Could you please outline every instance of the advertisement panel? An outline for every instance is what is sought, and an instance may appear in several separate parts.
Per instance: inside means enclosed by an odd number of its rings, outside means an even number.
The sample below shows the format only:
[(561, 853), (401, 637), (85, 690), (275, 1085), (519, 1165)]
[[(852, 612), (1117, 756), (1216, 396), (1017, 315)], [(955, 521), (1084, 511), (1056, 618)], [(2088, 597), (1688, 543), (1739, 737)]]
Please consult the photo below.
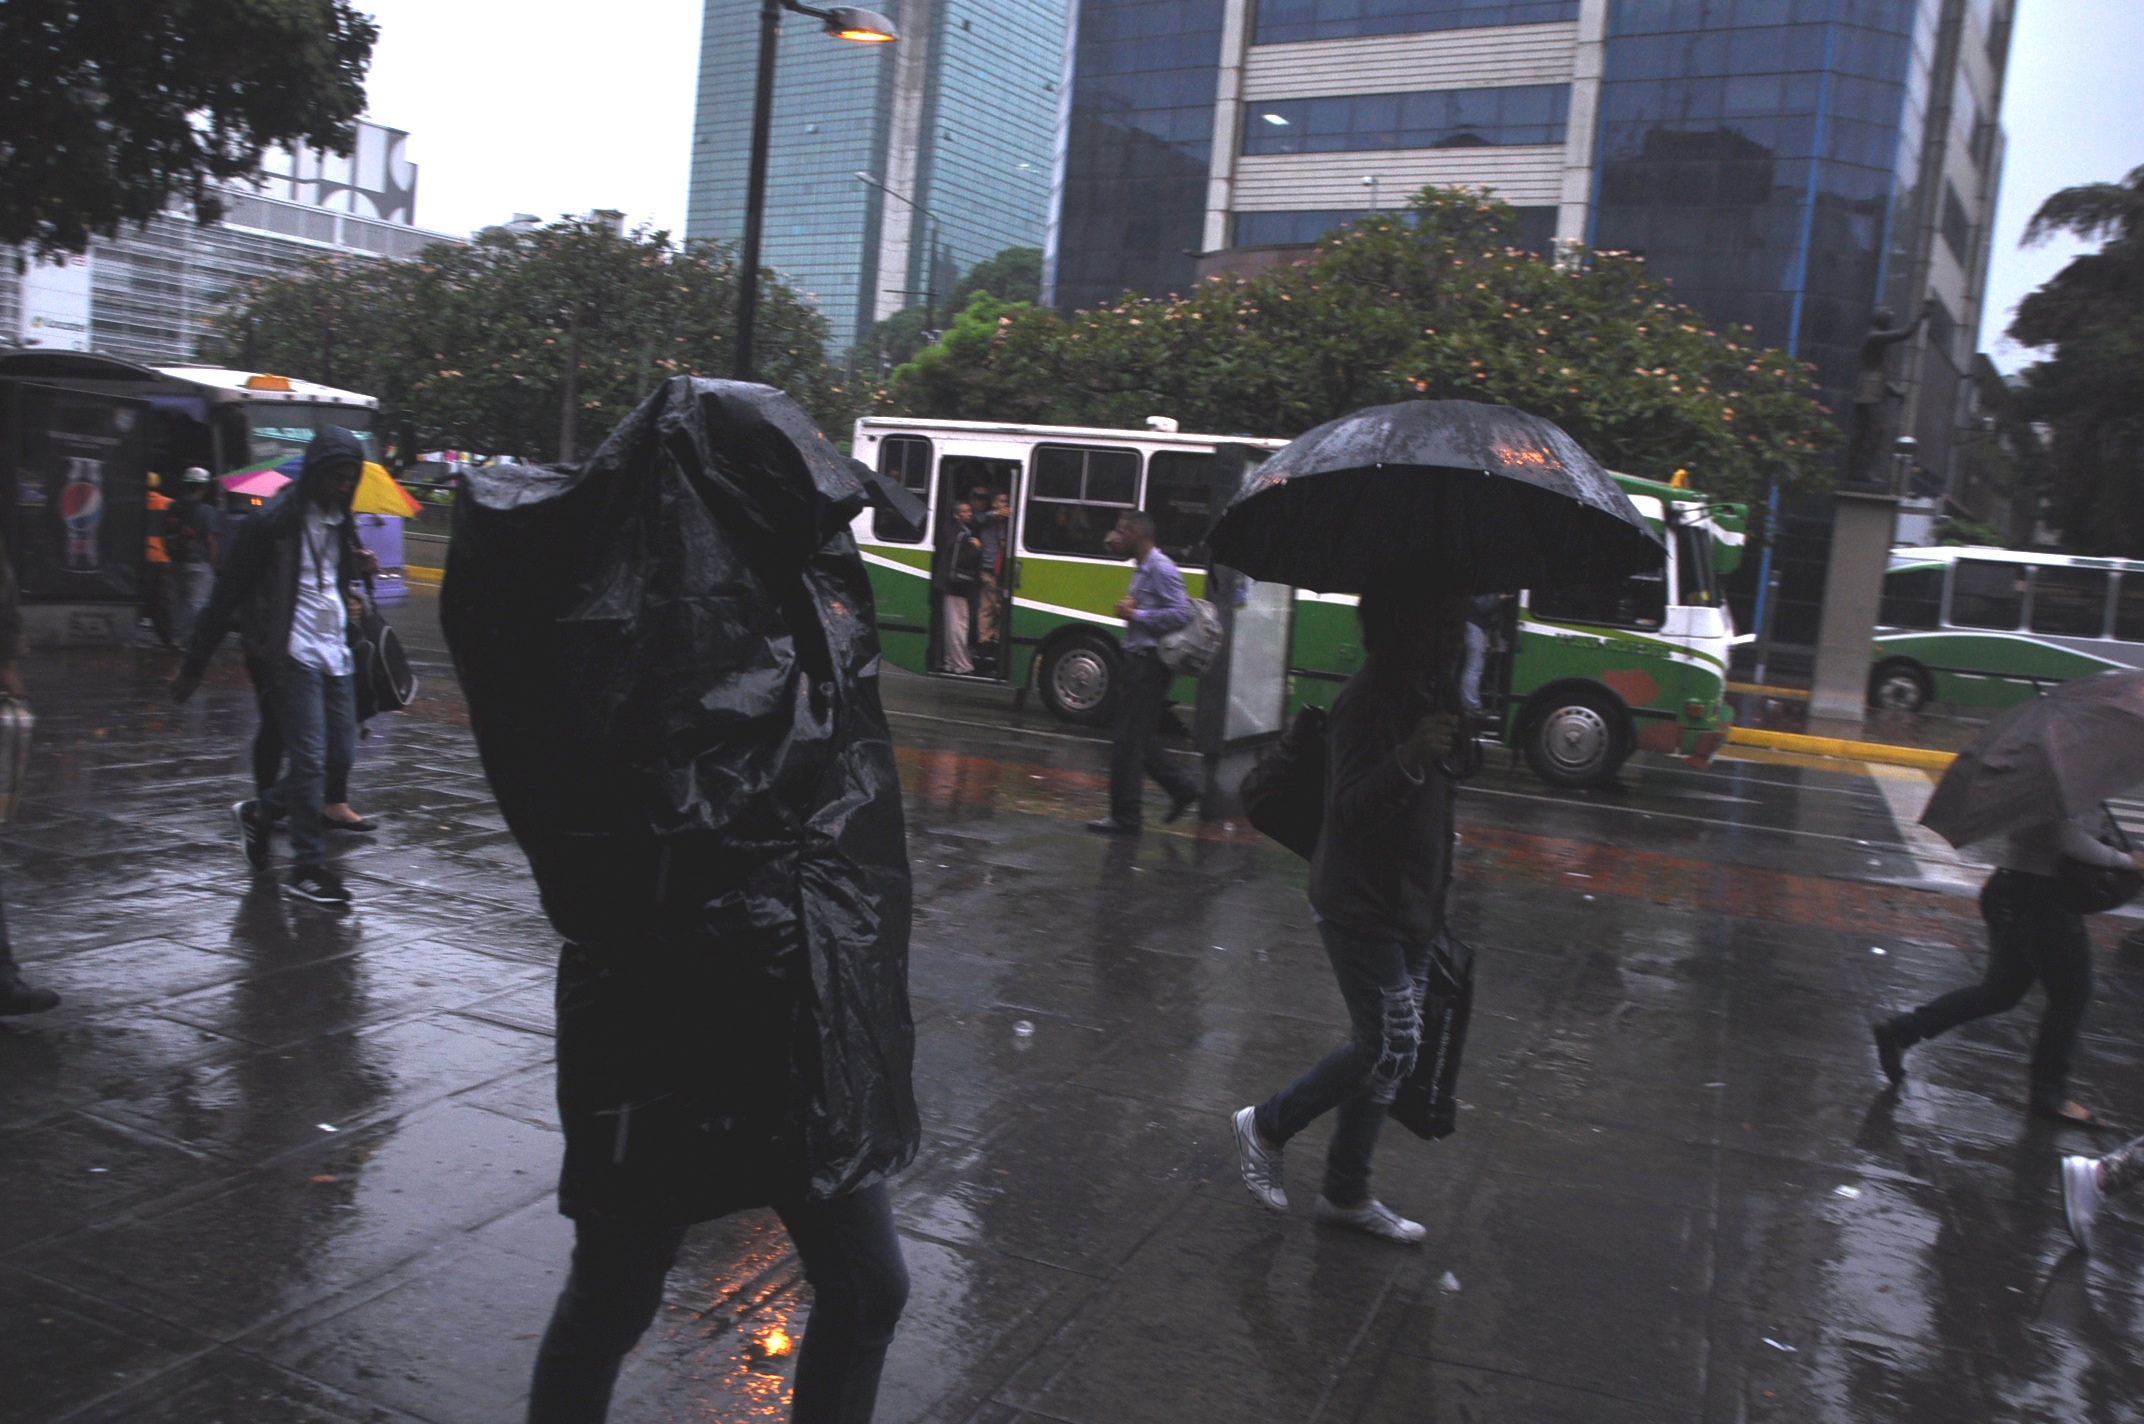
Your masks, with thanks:
[(138, 599), (144, 534), (146, 403), (132, 399), (10, 381), (0, 385), (6, 416), (0, 444), (7, 461), (7, 536), (22, 595), (26, 603), (130, 603)]
[(19, 286), (19, 345), (30, 349), (88, 351), (91, 345), (91, 256), (85, 254), (68, 254), (49, 259), (25, 259)]

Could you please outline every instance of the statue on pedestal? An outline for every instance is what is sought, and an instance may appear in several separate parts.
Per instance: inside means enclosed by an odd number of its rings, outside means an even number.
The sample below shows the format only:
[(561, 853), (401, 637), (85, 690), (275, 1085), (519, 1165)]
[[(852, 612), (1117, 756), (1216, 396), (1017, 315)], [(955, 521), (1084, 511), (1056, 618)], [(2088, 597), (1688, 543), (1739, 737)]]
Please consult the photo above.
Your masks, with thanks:
[(1927, 321), (1934, 304), (1932, 297), (1912, 324), (1895, 326), (1896, 316), (1890, 308), (1877, 308), (1860, 348), (1859, 367), (1853, 394), (1853, 408), (1845, 482), (1850, 485), (1889, 488), (1891, 481), (1884, 464), (1890, 404), (1904, 396), (1904, 387), (1890, 382), (1888, 364), (1891, 348), (1916, 336)]

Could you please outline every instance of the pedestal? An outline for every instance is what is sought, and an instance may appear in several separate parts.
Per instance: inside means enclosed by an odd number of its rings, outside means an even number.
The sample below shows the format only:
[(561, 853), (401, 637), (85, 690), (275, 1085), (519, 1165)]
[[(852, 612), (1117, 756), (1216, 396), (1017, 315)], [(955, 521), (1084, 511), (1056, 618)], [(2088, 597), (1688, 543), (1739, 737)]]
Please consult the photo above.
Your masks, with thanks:
[(1841, 490), (1835, 494), (1835, 515), (1819, 632), (1810, 717), (1860, 725), (1864, 717), (1875, 629), (1896, 518), (1898, 498), (1888, 493)]

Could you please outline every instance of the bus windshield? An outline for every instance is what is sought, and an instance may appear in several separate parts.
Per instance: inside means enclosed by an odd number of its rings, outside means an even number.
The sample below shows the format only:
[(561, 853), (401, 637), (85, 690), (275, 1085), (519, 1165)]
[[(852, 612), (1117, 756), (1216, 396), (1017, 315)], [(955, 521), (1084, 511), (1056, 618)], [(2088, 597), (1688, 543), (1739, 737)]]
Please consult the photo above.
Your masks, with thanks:
[(375, 458), (373, 431), (375, 412), (362, 407), (274, 402), (248, 402), (245, 407), (250, 443), (249, 464), (301, 455), (321, 426), (338, 425), (353, 431), (365, 444), (370, 458)]
[(1719, 605), (1718, 583), (1713, 556), (1712, 530), (1697, 514), (1686, 512), (1679, 516), (1674, 526), (1678, 559), (1678, 575), (1677, 603), (1686, 606), (1714, 607)]

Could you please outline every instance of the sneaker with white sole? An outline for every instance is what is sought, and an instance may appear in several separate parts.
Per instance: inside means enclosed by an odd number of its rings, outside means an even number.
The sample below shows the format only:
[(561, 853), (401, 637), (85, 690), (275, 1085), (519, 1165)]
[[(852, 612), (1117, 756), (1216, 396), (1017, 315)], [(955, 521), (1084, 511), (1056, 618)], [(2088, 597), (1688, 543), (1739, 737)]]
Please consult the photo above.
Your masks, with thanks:
[(1243, 1108), (1232, 1116), (1232, 1127), (1238, 1147), (1242, 1179), (1250, 1193), (1261, 1205), (1276, 1213), (1286, 1213), (1288, 1201), (1282, 1182), (1283, 1172), (1282, 1149), (1267, 1148), (1260, 1140), (1255, 1123), (1255, 1106)]
[(269, 845), (269, 819), (261, 801), (250, 799), (233, 804), (232, 811), (238, 830), (244, 855), (250, 867), (256, 871), (264, 871), (268, 867)]
[(288, 883), (292, 893), (320, 904), (345, 907), (351, 903), (351, 896), (341, 880), (335, 873), (323, 867), (301, 866), (293, 871)]
[(1419, 1244), (1426, 1237), (1426, 1229), (1420, 1223), (1404, 1218), (1373, 1198), (1356, 1207), (1340, 1207), (1321, 1194), (1315, 1204), (1315, 1217), (1321, 1223), (1355, 1230), (1405, 1245)]
[(2064, 1157), (2061, 1171), (2065, 1212), (2068, 1228), (2079, 1249), (2089, 1251), (2091, 1230), (2097, 1214), (2105, 1199), (2100, 1177), (2100, 1165), (2098, 1159), (2080, 1155)]

